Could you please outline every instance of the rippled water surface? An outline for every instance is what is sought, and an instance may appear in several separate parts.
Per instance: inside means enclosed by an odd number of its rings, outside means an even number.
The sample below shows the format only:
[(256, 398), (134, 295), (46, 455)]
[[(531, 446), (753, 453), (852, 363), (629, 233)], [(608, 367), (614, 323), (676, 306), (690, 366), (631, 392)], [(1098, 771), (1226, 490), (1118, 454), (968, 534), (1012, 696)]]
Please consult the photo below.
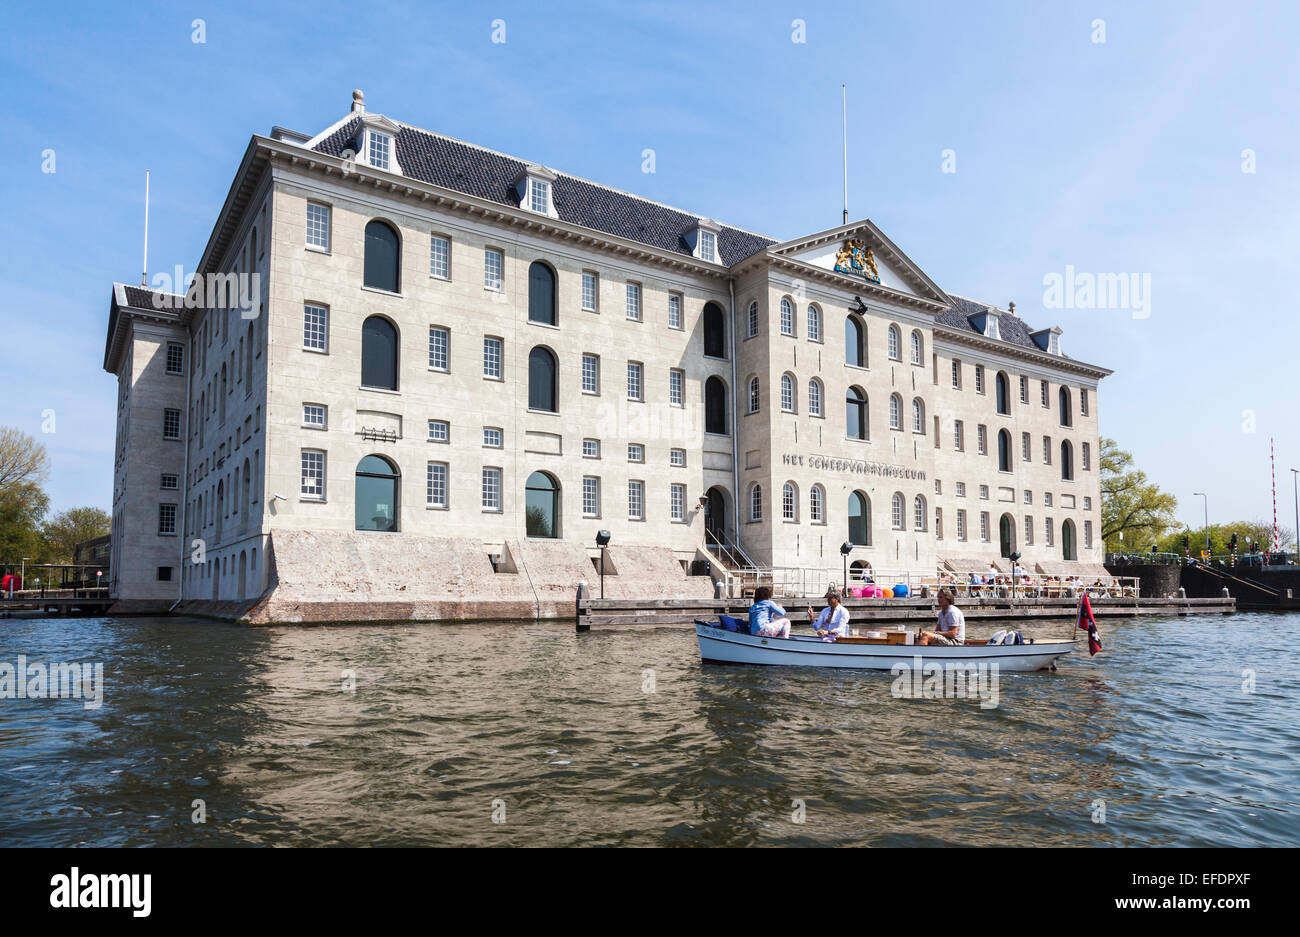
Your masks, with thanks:
[[(0, 699), (0, 843), (7, 845), (788, 845), (1297, 845), (1300, 841), (1300, 714), (1296, 686), (1300, 615), (1245, 615), (1101, 621), (1104, 652), (1091, 660), (1083, 647), (1064, 660), (1058, 673), (1002, 674), (998, 707), (982, 709), (977, 700), (895, 699), (889, 673), (702, 665), (689, 627), (573, 633), (571, 624), (433, 625), (253, 629), (185, 619), (0, 620), (0, 662), (102, 661), (107, 692), (101, 709), (87, 710), (79, 700)], [(1040, 637), (1065, 633), (1068, 622), (1042, 622), (1025, 629)], [(196, 798), (204, 801), (206, 823), (193, 823)]]

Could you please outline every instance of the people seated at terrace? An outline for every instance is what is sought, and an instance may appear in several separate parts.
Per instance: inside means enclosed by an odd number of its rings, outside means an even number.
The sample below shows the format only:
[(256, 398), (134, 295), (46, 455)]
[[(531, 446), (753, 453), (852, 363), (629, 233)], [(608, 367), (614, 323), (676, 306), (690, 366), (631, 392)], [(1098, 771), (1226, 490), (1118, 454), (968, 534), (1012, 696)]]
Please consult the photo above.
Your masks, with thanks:
[(819, 615), (815, 615), (813, 608), (809, 606), (807, 610), (809, 618), (818, 635), (824, 637), (843, 637), (849, 634), (850, 617), (848, 611), (842, 606), (840, 594), (832, 589), (826, 594), (827, 606)]
[(773, 592), (771, 587), (761, 586), (756, 589), (754, 595), (754, 603), (749, 610), (749, 629), (751, 634), (772, 637), (789, 638), (791, 625), (783, 608), (771, 600)]

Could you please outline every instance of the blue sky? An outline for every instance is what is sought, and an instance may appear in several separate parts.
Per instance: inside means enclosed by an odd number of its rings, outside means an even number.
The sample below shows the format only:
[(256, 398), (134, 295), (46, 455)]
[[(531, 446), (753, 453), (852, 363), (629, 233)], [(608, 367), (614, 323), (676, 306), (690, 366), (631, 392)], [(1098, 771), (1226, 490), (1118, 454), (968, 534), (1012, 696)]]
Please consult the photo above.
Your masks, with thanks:
[[(946, 3), (528, 4), (194, 2), (187, 4), (7, 4), (0, 56), (6, 145), (0, 151), (3, 410), (0, 421), (36, 434), (52, 452), (51, 507), (111, 503), (115, 380), (101, 368), (110, 283), (139, 281), (145, 168), (151, 169), (150, 273), (196, 264), (250, 135), (278, 124), (313, 134), (345, 113), (353, 87), (365, 89), (368, 109), (782, 239), (835, 226), (841, 211), (840, 83), (849, 85), (850, 217), (870, 217), (946, 290), (1016, 308), (1032, 326), (1061, 325), (1066, 354), (1115, 369), (1099, 393), (1102, 428), (1180, 502), (1180, 518), (1199, 525), (1204, 490), (1213, 521), (1271, 516), (1268, 439), (1276, 436), (1281, 521), (1293, 517), (1290, 467), (1300, 468), (1299, 329), (1288, 291), (1300, 245), (1300, 69), (1293, 49), (1300, 9), (1290, 4)], [(1122, 309), (1043, 309), (1045, 275), (1078, 272), (1150, 274), (1150, 317)], [(656, 173), (641, 172), (645, 148), (656, 150)], [(505, 43), (491, 42), (495, 19), (505, 20)], [(205, 43), (192, 42), (194, 18), (204, 19)], [(55, 411), (55, 433), (41, 432), (45, 410)], [(943, 172), (944, 150), (954, 150), (956, 172)], [(55, 173), (41, 172), (46, 150), (54, 150)], [(1243, 150), (1254, 151), (1255, 172), (1243, 172)], [(801, 19), (806, 42), (791, 41)]]

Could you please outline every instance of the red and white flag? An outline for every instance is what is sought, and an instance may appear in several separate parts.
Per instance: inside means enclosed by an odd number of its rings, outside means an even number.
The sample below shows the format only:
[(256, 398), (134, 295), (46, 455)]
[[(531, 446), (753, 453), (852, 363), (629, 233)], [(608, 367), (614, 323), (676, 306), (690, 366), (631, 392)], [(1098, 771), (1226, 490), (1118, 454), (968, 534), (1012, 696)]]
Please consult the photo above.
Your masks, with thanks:
[(1082, 597), (1079, 607), (1079, 611), (1077, 627), (1088, 632), (1088, 640), (1090, 655), (1094, 655), (1102, 649), (1099, 638), (1094, 615), (1086, 591)]

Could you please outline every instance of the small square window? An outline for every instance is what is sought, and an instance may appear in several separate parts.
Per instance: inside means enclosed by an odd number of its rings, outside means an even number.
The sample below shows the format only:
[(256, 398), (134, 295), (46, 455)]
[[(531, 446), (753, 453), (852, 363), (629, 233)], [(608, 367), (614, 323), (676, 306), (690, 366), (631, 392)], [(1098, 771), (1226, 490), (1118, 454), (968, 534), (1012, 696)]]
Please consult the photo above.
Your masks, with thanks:
[(449, 442), (449, 422), (441, 420), (428, 420), (428, 438), (430, 442), (444, 443)]
[(503, 444), (503, 432), (501, 428), (493, 427), (484, 427), (483, 432), (483, 446), (491, 448), (502, 448)]
[(325, 405), (313, 404), (304, 404), (302, 422), (304, 427), (323, 430), (327, 428), (327, 408)]
[(686, 450), (681, 448), (674, 448), (670, 450), (670, 464), (675, 467), (684, 467), (686, 464)]
[(640, 444), (628, 444), (628, 462), (643, 463), (645, 460), (644, 446)]
[(583, 458), (600, 459), (600, 440), (588, 438), (583, 440)]
[(179, 486), (179, 479), (177, 474), (173, 473), (162, 473), (160, 480), (160, 488), (164, 490), (178, 490)]

